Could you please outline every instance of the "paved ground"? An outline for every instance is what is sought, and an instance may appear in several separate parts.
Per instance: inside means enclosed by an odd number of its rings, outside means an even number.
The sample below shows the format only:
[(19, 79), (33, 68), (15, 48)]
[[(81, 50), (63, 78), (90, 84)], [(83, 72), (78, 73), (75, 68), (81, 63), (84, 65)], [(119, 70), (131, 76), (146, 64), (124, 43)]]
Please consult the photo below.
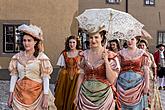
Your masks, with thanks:
[[(9, 85), (9, 81), (5, 81), (1, 80), (0, 83), (0, 110), (12, 110), (8, 108), (6, 102), (8, 97)], [(163, 105), (164, 109), (165, 110), (165, 91), (160, 91), (161, 97), (162, 107)], [(53, 93), (54, 87), (54, 85), (52, 84), (50, 84), (50, 88)]]
[(162, 106), (164, 109), (165, 110), (165, 89), (163, 92), (162, 90), (160, 91), (161, 99)]

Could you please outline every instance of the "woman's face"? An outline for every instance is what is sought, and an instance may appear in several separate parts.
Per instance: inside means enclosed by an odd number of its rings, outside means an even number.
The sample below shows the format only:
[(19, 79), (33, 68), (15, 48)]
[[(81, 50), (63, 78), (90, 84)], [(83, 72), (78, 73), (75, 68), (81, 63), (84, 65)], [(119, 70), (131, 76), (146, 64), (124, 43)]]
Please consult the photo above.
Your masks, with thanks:
[(34, 49), (34, 47), (37, 42), (38, 41), (34, 41), (34, 39), (30, 36), (28, 35), (24, 35), (23, 38), (23, 45), (25, 49), (25, 51), (29, 51)]
[(117, 45), (116, 42), (110, 42), (110, 47), (111, 45), (112, 50), (116, 50), (117, 49)]
[(69, 46), (71, 50), (77, 49), (76, 48), (77, 43), (75, 39), (70, 39), (69, 42)]
[(95, 48), (101, 46), (101, 44), (102, 38), (99, 33), (94, 34), (90, 35), (89, 39), (90, 45), (91, 48)]
[(128, 49), (129, 48), (137, 47), (136, 46), (137, 41), (135, 37), (129, 40), (127, 40)]
[(147, 49), (146, 44), (143, 42), (142, 41), (139, 45), (139, 48), (145, 50)]

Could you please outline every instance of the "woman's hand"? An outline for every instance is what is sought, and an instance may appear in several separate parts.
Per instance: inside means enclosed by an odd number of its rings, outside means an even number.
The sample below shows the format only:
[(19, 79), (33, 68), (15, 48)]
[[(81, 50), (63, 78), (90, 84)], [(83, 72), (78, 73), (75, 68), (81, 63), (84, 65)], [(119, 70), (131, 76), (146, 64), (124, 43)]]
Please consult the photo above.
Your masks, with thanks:
[(147, 87), (145, 87), (143, 92), (144, 94), (148, 94), (149, 92), (149, 88)]
[(155, 74), (153, 79), (156, 83), (157, 79), (157, 76)]
[(13, 92), (10, 92), (9, 97), (7, 103), (8, 107), (11, 108), (12, 108), (13, 96)]
[(106, 49), (105, 48), (102, 54), (102, 58), (105, 60), (103, 61), (108, 61), (108, 50)]
[(43, 99), (42, 108), (47, 110), (48, 108), (48, 94), (44, 94), (43, 97)]

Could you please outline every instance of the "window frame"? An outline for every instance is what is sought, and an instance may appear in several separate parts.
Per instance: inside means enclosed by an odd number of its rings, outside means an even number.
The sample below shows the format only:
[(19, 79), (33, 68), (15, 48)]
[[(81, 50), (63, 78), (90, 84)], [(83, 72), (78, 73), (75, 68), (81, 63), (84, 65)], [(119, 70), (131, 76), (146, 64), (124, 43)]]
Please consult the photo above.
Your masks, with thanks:
[[(20, 51), (20, 49), (17, 50), (16, 47), (17, 44), (21, 45), (22, 44), (18, 44), (21, 43), (21, 41), (19, 41), (19, 43), (16, 42), (16, 36), (21, 36), (21, 33), (18, 32), (16, 35), (16, 31), (18, 30), (16, 30), (20, 24), (10, 24), (7, 23), (3, 24), (3, 53), (16, 53)], [(7, 50), (7, 45), (13, 45), (13, 49), (9, 50), (11, 49)], [(6, 41), (12, 38), (7, 38), (10, 37), (8, 36), (13, 37), (13, 39), (9, 41), (13, 41), (12, 42)], [(23, 40), (21, 38), (20, 38), (20, 40)], [(12, 30), (10, 30), (11, 27)], [(8, 32), (12, 31), (11, 32), (11, 33)]]
[[(0, 20), (0, 57), (10, 57), (17, 53), (18, 52), (20, 51), (13, 51), (15, 52), (11, 51), (5, 52), (6, 40), (5, 38), (4, 40), (6, 33), (5, 34), (6, 31), (4, 29), (4, 25), (13, 25), (13, 26), (17, 25), (18, 26), (22, 24), (28, 24), (31, 22), (28, 20)], [(14, 35), (12, 32), (11, 37), (13, 34), (14, 38), (13, 39), (17, 38), (16, 37), (15, 31), (13, 28)], [(14, 45), (18, 42), (13, 41), (15, 44)]]
[(106, 0), (106, 4), (120, 4), (121, 0), (114, 0), (114, 2), (110, 2), (109, 0)]
[[(158, 31), (157, 34), (157, 44), (165, 43), (165, 31)], [(163, 36), (160, 36), (160, 34), (163, 34)], [(162, 37), (161, 39), (160, 41), (160, 37)]]
[(155, 0), (153, 0), (153, 4), (151, 4), (151, 0), (147, 0), (150, 2), (147, 4), (146, 5), (146, 0), (144, 0), (144, 5), (147, 6), (155, 6)]

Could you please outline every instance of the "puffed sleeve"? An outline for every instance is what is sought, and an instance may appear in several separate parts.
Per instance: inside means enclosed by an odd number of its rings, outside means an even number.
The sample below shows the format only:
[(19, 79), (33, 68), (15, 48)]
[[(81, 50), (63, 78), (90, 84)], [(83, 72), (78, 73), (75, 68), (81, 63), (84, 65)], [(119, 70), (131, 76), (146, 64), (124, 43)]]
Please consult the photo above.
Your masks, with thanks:
[(148, 54), (146, 53), (144, 53), (142, 59), (143, 57), (142, 61), (142, 65), (145, 66), (149, 66), (150, 64), (151, 59), (150, 58)]
[(142, 60), (142, 66), (144, 73), (144, 83), (145, 81), (144, 93), (148, 93), (149, 89), (149, 66), (150, 62), (149, 59), (150, 61), (149, 56), (147, 53), (144, 53), (142, 57), (143, 59), (142, 58), (143, 62)]
[(66, 66), (64, 56), (65, 55), (61, 54), (57, 62), (57, 65), (63, 67), (64, 66), (65, 67)]
[(120, 69), (120, 65), (119, 60), (116, 53), (110, 51), (108, 52), (109, 56), (109, 64), (110, 64), (112, 69), (118, 73), (119, 73)]
[(84, 51), (80, 51), (79, 54), (81, 56), (81, 60), (78, 65), (78, 66), (80, 70), (80, 74), (86, 74), (84, 73), (85, 63), (85, 58), (84, 53), (85, 55)]
[(11, 60), (9, 64), (8, 70), (10, 71), (10, 75), (18, 75), (17, 64), (19, 54), (14, 55), (11, 59)]
[(53, 71), (53, 68), (48, 57), (43, 53), (42, 54), (39, 59), (41, 63), (41, 77), (47, 76), (50, 80), (50, 75)]

